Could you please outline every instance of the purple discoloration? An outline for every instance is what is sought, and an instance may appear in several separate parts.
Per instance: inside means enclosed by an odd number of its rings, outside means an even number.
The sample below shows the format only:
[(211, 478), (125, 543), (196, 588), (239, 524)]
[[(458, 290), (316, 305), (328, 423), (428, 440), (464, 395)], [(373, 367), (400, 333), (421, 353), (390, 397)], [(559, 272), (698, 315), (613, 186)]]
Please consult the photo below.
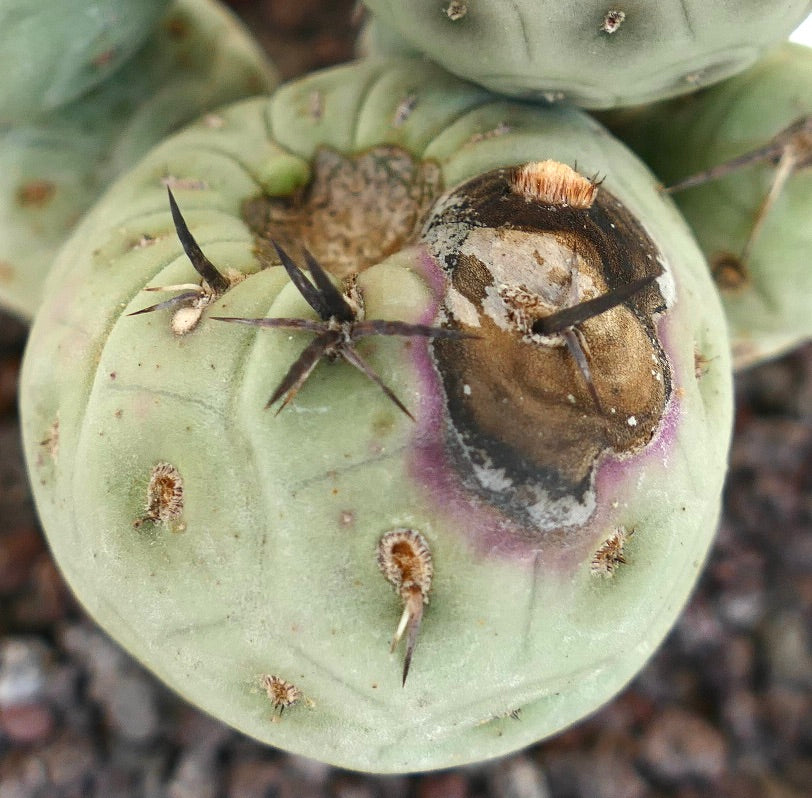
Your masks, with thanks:
[[(445, 431), (446, 419), (444, 391), (428, 347), (412, 349), (420, 386), (420, 404), (409, 467), (409, 472), (435, 506), (436, 513), (447, 518), (451, 526), (459, 525), (459, 519), (466, 519), (465, 535), (472, 544), (484, 554), (496, 554), (525, 559), (531, 564), (539, 546), (538, 540), (529, 540), (527, 532), (465, 489), (449, 464), (445, 452)], [(419, 256), (420, 272), (438, 299), (427, 311), (422, 323), (432, 323), (436, 317), (447, 283), (444, 271), (422, 245)]]
[[(679, 433), (682, 408), (679, 389), (672, 392), (654, 436), (642, 450), (630, 455), (603, 454), (598, 458), (588, 496), (595, 499), (595, 508), (585, 524), (544, 528), (519, 524), (466, 488), (446, 449), (448, 423), (443, 386), (428, 346), (412, 350), (420, 387), (420, 402), (408, 471), (447, 528), (457, 528), (474, 550), (485, 556), (495, 555), (524, 561), (530, 566), (535, 561), (548, 569), (571, 571), (590, 558), (601, 538), (601, 530), (614, 527), (624, 511), (624, 504), (614, 501), (628, 494), (629, 487), (653, 459), (664, 463), (672, 450)], [(424, 323), (434, 323), (446, 285), (445, 272), (422, 246), (419, 255), (419, 270), (438, 299), (426, 311)], [(657, 334), (666, 351), (670, 351), (667, 318), (657, 320)], [(673, 372), (675, 390), (679, 388), (681, 368)]]

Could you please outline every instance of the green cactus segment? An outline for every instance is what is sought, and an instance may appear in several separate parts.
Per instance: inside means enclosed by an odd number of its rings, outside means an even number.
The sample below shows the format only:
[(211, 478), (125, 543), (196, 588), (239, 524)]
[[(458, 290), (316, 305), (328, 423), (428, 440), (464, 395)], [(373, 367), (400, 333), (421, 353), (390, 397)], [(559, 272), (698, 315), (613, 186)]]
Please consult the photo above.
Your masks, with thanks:
[(812, 318), (808, 310), (812, 287), (809, 254), (812, 249), (812, 171), (810, 167), (812, 112), (812, 48), (787, 43), (750, 70), (692, 98), (611, 115), (606, 121), (650, 166), (666, 186), (764, 147), (789, 127), (806, 119), (806, 126), (785, 142), (794, 160), (787, 179), (755, 230), (761, 207), (775, 183), (786, 148), (774, 151), (768, 159), (745, 165), (710, 182), (675, 193), (673, 197), (692, 228), (715, 276), (729, 324), (735, 366), (742, 367), (784, 351), (812, 336)]
[(7, 76), (0, 94), (0, 124), (28, 123), (36, 117), (70, 103), (111, 76), (146, 40), (169, 4), (169, 0), (62, 0), (57, 3), (43, 3), (38, 0), (4, 0), (0, 9), (0, 74)]
[(686, 93), (729, 77), (753, 64), (762, 52), (782, 41), (812, 9), (808, 0), (749, 0), (733, 3), (723, 0), (671, 0), (613, 4), (604, 0), (490, 0), (486, 2), (442, 2), (438, 0), (369, 0), (374, 30), (365, 35), (363, 47), (374, 55), (401, 55), (411, 50), (421, 52), (461, 78), (472, 80), (496, 92), (526, 98), (570, 101), (587, 108), (607, 108), (653, 101)]
[[(46, 116), (30, 125), (0, 127), (0, 303), (24, 318), (31, 318), (39, 305), (43, 282), (59, 247), (84, 213), (115, 177), (130, 166), (171, 131), (226, 102), (272, 89), (277, 78), (258, 48), (232, 14), (212, 0), (177, 0), (170, 8), (148, 42), (110, 79), (67, 107)], [(217, 115), (211, 115), (208, 124), (217, 126)]]
[[(602, 129), (575, 109), (546, 110), (494, 100), (417, 62), (360, 64), (331, 70), (220, 112), (217, 127), (200, 121), (155, 149), (87, 214), (60, 254), (30, 339), (22, 377), (23, 434), (40, 516), (61, 567), (82, 602), (105, 628), (170, 686), (202, 708), (256, 738), (291, 751), (359, 770), (394, 772), (446, 767), (500, 755), (562, 729), (609, 699), (633, 676), (664, 637), (690, 591), (715, 529), (732, 413), (728, 345), (716, 295), (694, 242), (671, 203), (659, 195), (648, 171)], [(341, 358), (321, 358), (295, 397), (277, 416), (265, 403), (315, 333), (223, 323), (216, 317), (319, 318), (284, 270), (256, 253), (256, 236), (243, 217), (243, 208), (286, 184), (307, 195), (303, 180), (326, 150), (353, 162), (371, 152), (436, 165), (446, 188), (495, 168), (550, 158), (605, 177), (603, 187), (638, 219), (656, 246), (665, 272), (656, 282), (665, 309), (652, 317), (671, 377), (671, 393), (651, 442), (620, 457), (602, 456), (593, 479), (595, 509), (585, 522), (542, 536), (499, 537), (500, 508), (473, 497), (461, 513), (447, 461), (426, 462), (450, 430), (441, 381), (426, 338), (370, 335), (355, 348), (416, 419), (407, 418), (374, 381)], [(356, 297), (359, 319), (440, 325), (449, 282), (417, 226), (412, 236), (338, 288)], [(200, 282), (174, 232), (164, 185), (167, 173), (185, 221), (206, 257), (225, 275), (244, 274), (205, 309), (195, 329), (181, 335), (171, 332), (172, 309), (128, 317), (156, 300), (145, 288)], [(619, 529), (634, 530), (611, 577), (595, 574), (594, 559)], [(408, 654), (389, 648), (400, 618)], [(417, 559), (391, 542), (418, 541)], [(307, 99), (317, 94), (322, 114), (311, 115)], [(694, 362), (700, 354), (708, 370), (698, 379)], [(399, 114), (403, 96), (411, 96), (409, 114)], [(390, 191), (398, 191), (401, 172), (394, 169)], [(404, 659), (412, 664), (402, 687)]]

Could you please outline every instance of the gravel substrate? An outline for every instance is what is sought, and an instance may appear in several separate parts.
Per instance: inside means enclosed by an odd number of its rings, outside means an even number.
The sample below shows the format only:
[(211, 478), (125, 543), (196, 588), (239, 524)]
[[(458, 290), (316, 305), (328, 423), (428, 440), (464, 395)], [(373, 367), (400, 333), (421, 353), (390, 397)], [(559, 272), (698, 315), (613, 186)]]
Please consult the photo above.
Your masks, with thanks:
[[(338, 770), (257, 744), (202, 714), (174, 696), (95, 627), (67, 592), (44, 544), (28, 490), (19, 440), (16, 387), (26, 329), (0, 312), (0, 798), (566, 798), (805, 798), (812, 776), (812, 345), (738, 376), (737, 417), (723, 521), (701, 583), (674, 631), (643, 673), (608, 707), (558, 737), (503, 760), (463, 769), (409, 777), (370, 777)], [(232, 0), (288, 75), (350, 57), (353, 24), (350, 19), (351, 2)]]

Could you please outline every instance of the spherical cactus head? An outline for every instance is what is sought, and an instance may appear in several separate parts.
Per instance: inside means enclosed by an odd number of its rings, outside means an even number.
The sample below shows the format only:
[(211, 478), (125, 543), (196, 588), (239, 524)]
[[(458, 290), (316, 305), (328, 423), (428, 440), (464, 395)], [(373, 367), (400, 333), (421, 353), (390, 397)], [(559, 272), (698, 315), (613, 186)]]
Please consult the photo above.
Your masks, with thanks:
[(783, 352), (812, 337), (812, 318), (809, 313), (812, 279), (807, 257), (812, 244), (812, 169), (812, 48), (786, 43), (744, 73), (685, 100), (667, 102), (607, 116), (607, 123), (639, 153), (666, 185), (692, 229), (708, 261), (729, 322), (734, 364), (741, 368)]
[(420, 61), (367, 62), (325, 71), (224, 111), (218, 128), (197, 124), (154, 150), (93, 209), (62, 251), (31, 338), (22, 380), (26, 449), (42, 521), (69, 583), (99, 622), (168, 684), (204, 709), (258, 739), (344, 767), (388, 773), (446, 767), (500, 755), (553, 733), (595, 709), (628, 682), (663, 638), (688, 594), (714, 532), (729, 436), (731, 394), (727, 344), (717, 299), (700, 254), (677, 213), (643, 166), (597, 124), (573, 108), (540, 109), (495, 98)]
[(373, 13), (372, 28), (364, 37), (363, 45), (368, 52), (397, 55), (411, 50), (423, 53), (458, 76), (511, 96), (554, 101), (565, 100), (589, 108), (609, 108), (653, 101), (690, 92), (730, 76), (750, 66), (764, 52), (781, 42), (812, 9), (808, 0), (778, 0), (731, 3), (721, 0), (687, 4), (678, 0), (616, 5), (599, 0), (576, 0), (564, 3), (553, 0), (502, 0), (439, 3), (435, 0), (368, 0)]
[[(43, 285), (58, 250), (80, 218), (118, 174), (134, 165), (150, 148), (174, 130), (224, 103), (272, 89), (278, 81), (274, 70), (233, 14), (213, 0), (174, 0), (142, 47), (121, 67), (98, 86), (67, 105), (27, 123), (0, 127), (0, 306), (30, 320), (39, 305)], [(209, 124), (217, 124), (216, 114), (211, 116)]]

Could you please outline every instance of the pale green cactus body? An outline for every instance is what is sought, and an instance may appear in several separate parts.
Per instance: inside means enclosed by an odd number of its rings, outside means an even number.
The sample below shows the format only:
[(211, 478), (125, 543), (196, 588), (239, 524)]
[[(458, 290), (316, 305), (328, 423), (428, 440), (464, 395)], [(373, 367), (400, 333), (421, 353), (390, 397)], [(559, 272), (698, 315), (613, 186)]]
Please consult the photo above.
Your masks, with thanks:
[(454, 0), (367, 0), (374, 17), (364, 45), (373, 54), (399, 54), (409, 49), (421, 52), (451, 72), (500, 93), (531, 99), (566, 100), (587, 108), (600, 109), (654, 101), (690, 92), (730, 76), (752, 65), (763, 52), (782, 41), (812, 9), (808, 0), (655, 0), (615, 3), (604, 0)]
[[(642, 157), (667, 186), (764, 147), (795, 123), (802, 125), (792, 137), (785, 137), (769, 157), (725, 172), (717, 178), (675, 193), (675, 201), (691, 226), (715, 276), (729, 324), (734, 365), (742, 367), (780, 353), (812, 337), (812, 271), (809, 267), (812, 233), (812, 48), (787, 43), (743, 74), (688, 99), (639, 108), (607, 116), (606, 121), (618, 135)], [(760, 209), (775, 185), (776, 200), (762, 213)], [(774, 185), (782, 176), (781, 157), (786, 154), (786, 183)]]
[(70, 103), (112, 75), (144, 42), (169, 4), (168, 0), (61, 0), (53, 4), (38, 0), (4, 0), (0, 5), (0, 72), (4, 77), (0, 95), (0, 124), (28, 123), (38, 116)]
[[(233, 14), (213, 0), (176, 0), (143, 48), (108, 81), (71, 104), (28, 125), (0, 127), (0, 304), (24, 318), (32, 317), (40, 302), (43, 283), (56, 253), (83, 213), (119, 174), (134, 164), (147, 150), (177, 128), (221, 104), (272, 89), (277, 81), (276, 73)], [(210, 124), (217, 125), (217, 117), (210, 117)]]
[[(87, 215), (60, 254), (30, 340), (21, 382), (25, 445), (41, 520), (66, 578), (95, 619), (166, 683), (207, 711), (262, 741), (345, 767), (385, 773), (439, 768), (496, 756), (555, 732), (606, 702), (635, 674), (667, 633), (694, 582), (717, 523), (731, 417), (730, 371), (722, 313), (701, 256), (680, 217), (642, 165), (592, 120), (572, 108), (539, 109), (494, 98), (421, 62), (367, 62), (323, 72), (220, 112), (221, 126), (194, 125), (155, 149)], [(498, 412), (506, 442), (552, 385), (521, 367), (500, 386), (501, 358), (551, 352), (534, 339), (526, 345), (489, 321), (500, 285), (488, 285), (480, 316), (464, 292), (477, 281), (448, 283), (449, 257), (460, 275), (488, 249), (488, 227), (465, 230), (455, 219), (468, 186), (516, 175), (513, 165), (549, 158), (604, 177), (595, 202), (614, 214), (618, 197), (656, 244), (658, 255), (628, 254), (660, 277), (616, 313), (622, 328), (639, 329), (650, 299), (658, 303), (640, 378), (663, 413), (619, 418), (620, 430), (648, 424), (650, 432), (622, 455), (597, 450), (584, 483), (557, 493), (533, 469), (523, 483), (515, 473), (520, 456), (497, 467), (469, 459), (453, 440), (498, 457), (499, 434), (489, 439), (463, 420), (467, 411)], [(492, 338), (371, 338), (356, 347), (413, 416), (411, 421), (375, 384), (341, 358), (320, 364), (278, 416), (264, 404), (314, 333), (224, 324), (213, 316), (314, 319), (312, 311), (247, 221), (258, 216), (286, 219), (279, 238), (297, 259), (303, 242), (336, 274), (355, 272), (366, 319), (442, 325)], [(183, 335), (171, 332), (172, 309), (128, 317), (156, 298), (142, 289), (199, 280), (177, 241), (163, 183), (170, 171), (179, 208), (206, 257), (231, 281)], [(590, 345), (592, 376), (606, 410), (597, 414), (580, 375), (565, 353), (551, 379), (568, 385), (536, 431), (546, 436), (573, 407), (561, 435), (579, 450), (596, 446), (579, 425), (590, 417), (615, 437), (614, 406), (623, 400), (614, 375), (599, 373), (604, 343), (592, 336), (594, 318), (580, 326)], [(388, 651), (404, 602), (409, 622), (424, 615), (408, 680), (401, 686), (403, 654)], [(381, 554), (383, 540), (428, 548), (420, 581)], [(522, 234), (511, 224), (494, 232), (493, 270), (515, 268), (496, 240)], [(579, 281), (591, 243), (564, 253), (571, 282)], [(523, 287), (531, 290), (541, 253), (522, 252)], [(528, 233), (552, 262), (561, 239)], [(512, 380), (530, 383), (508, 403), (487, 397), (489, 387), (511, 396)], [(520, 216), (542, 206), (507, 190)], [(635, 359), (639, 352), (608, 344), (615, 363)], [(393, 247), (385, 237), (405, 219), (408, 235)], [(337, 206), (319, 210), (320, 191), (333, 191)], [(550, 502), (522, 503), (549, 490)], [(559, 204), (551, 215), (577, 212)], [(375, 558), (388, 562), (386, 579)]]

